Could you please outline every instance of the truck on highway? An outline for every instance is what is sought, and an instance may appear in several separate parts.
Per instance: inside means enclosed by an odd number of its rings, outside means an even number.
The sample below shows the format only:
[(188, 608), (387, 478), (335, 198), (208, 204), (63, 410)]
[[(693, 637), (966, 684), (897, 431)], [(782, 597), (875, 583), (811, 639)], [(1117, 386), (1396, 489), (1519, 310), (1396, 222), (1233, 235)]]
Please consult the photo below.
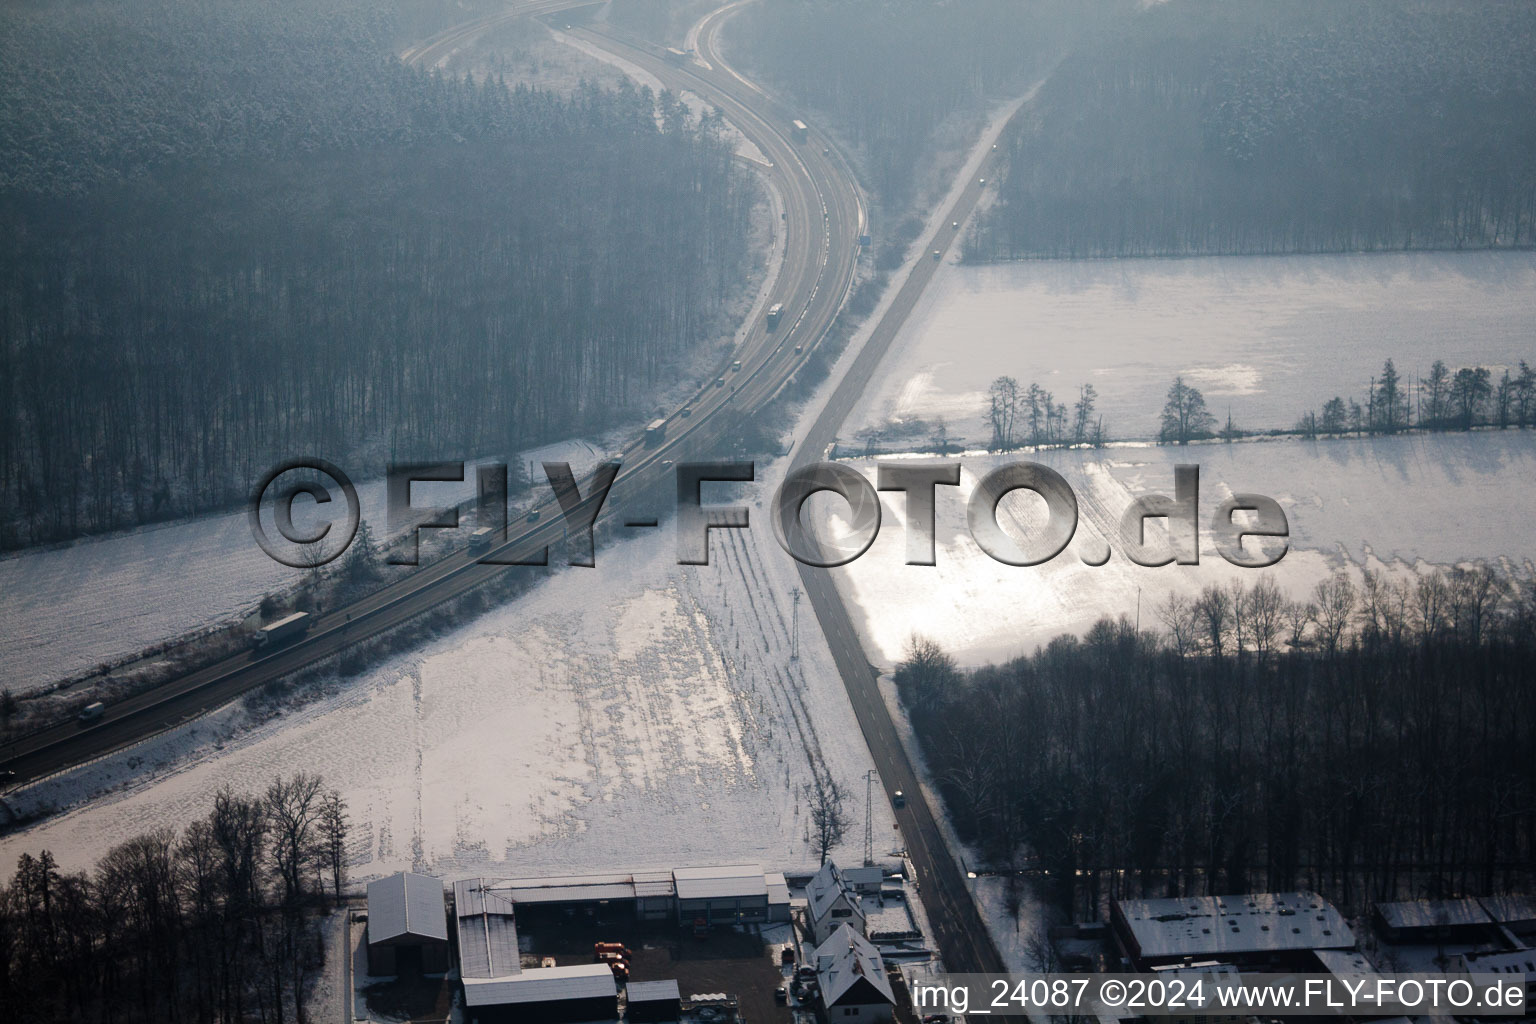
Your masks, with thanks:
[(792, 135), (795, 141), (799, 143), (804, 143), (808, 141), (808, 126), (802, 121), (798, 119), (792, 121)]
[(665, 59), (669, 62), (676, 65), (683, 65), (689, 63), (689, 55), (686, 51), (670, 46), (665, 48), (664, 55)]
[(295, 612), (263, 627), (253, 637), (253, 647), (260, 649), (277, 645), (306, 634), (312, 623), (312, 618), (308, 612)]
[(469, 548), (473, 551), (484, 551), (491, 547), (495, 531), (492, 527), (486, 526), (477, 528), (471, 535)]
[(659, 418), (654, 420), (646, 427), (644, 437), (646, 445), (655, 445), (664, 440), (666, 432), (666, 419)]
[(783, 303), (774, 303), (767, 312), (765, 319), (768, 331), (776, 328), (782, 318), (783, 310)]
[(77, 721), (83, 724), (101, 718), (104, 713), (105, 705), (100, 700), (87, 705), (77, 714)]

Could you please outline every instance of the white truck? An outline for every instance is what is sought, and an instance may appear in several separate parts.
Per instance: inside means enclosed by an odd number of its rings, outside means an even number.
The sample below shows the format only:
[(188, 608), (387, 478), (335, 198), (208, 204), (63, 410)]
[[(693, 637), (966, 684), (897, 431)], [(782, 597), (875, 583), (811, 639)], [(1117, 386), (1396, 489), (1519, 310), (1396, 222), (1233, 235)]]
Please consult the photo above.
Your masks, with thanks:
[(263, 627), (257, 631), (252, 640), (253, 647), (258, 649), (272, 647), (305, 634), (312, 623), (312, 616), (306, 612), (295, 612)]

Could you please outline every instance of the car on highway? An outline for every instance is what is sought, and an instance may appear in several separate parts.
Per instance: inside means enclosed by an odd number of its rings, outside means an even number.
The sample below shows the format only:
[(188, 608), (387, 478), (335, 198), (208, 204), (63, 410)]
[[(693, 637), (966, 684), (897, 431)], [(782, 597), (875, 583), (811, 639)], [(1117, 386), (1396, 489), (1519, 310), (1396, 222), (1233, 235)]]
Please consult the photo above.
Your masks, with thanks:
[(932, 252), (932, 256), (935, 261), (942, 259), (942, 253), (940, 249), (934, 249)]
[(902, 790), (898, 789), (893, 792), (892, 797), (892, 806), (897, 809), (904, 808), (906, 804), (905, 796)]
[(740, 360), (735, 360), (732, 364), (731, 369), (734, 371), (738, 371), (742, 369), (742, 364)]
[(716, 379), (715, 385), (717, 388), (725, 386), (725, 379), (723, 376)]
[(540, 518), (540, 511), (537, 509), (533, 509), (527, 514), (527, 522), (538, 522)]
[(689, 418), (692, 414), (691, 406), (685, 406), (680, 412), (680, 418)]

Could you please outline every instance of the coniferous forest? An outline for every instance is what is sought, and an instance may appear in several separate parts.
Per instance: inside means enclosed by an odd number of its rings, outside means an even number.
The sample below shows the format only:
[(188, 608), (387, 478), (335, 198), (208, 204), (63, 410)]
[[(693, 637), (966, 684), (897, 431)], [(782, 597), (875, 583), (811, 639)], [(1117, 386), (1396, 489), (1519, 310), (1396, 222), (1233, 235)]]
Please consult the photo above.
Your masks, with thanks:
[(1008, 145), (1009, 170), (1000, 184), (997, 203), (970, 238), (966, 255), (979, 260), (1218, 253), (1272, 253), (1441, 248), (1526, 247), (1536, 243), (1536, 72), (1536, 7), (1518, 2), (1401, 3), (1394, 0), (1241, 4), (1196, 0), (1149, 6), (1071, 51), (1054, 72)]
[(626, 87), (563, 95), (410, 69), (392, 54), (390, 19), (373, 6), (341, 0), (240, 4), (212, 0), (95, 0), (56, 18), (46, 3), (11, 11), (0, 46), (0, 473), (0, 547), (12, 547), (234, 505), (276, 460), (318, 453), (332, 459), (466, 458), (502, 452), (643, 415), (653, 386), (720, 326), (720, 312), (743, 277), (753, 191), (713, 113), (695, 117), (676, 99)]

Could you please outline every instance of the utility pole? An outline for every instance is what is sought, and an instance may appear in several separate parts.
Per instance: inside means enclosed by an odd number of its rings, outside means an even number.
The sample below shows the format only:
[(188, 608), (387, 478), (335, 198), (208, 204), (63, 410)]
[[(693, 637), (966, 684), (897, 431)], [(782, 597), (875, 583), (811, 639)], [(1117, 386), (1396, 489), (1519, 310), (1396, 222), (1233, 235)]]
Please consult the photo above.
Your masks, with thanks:
[(793, 602), (792, 613), (791, 644), (791, 661), (798, 661), (798, 643), (799, 639), (798, 620), (798, 608), (802, 591), (796, 586), (792, 591)]
[(878, 774), (876, 770), (872, 768), (866, 772), (866, 816), (864, 834), (864, 867), (873, 866), (873, 839), (872, 818), (873, 796), (873, 784)]

